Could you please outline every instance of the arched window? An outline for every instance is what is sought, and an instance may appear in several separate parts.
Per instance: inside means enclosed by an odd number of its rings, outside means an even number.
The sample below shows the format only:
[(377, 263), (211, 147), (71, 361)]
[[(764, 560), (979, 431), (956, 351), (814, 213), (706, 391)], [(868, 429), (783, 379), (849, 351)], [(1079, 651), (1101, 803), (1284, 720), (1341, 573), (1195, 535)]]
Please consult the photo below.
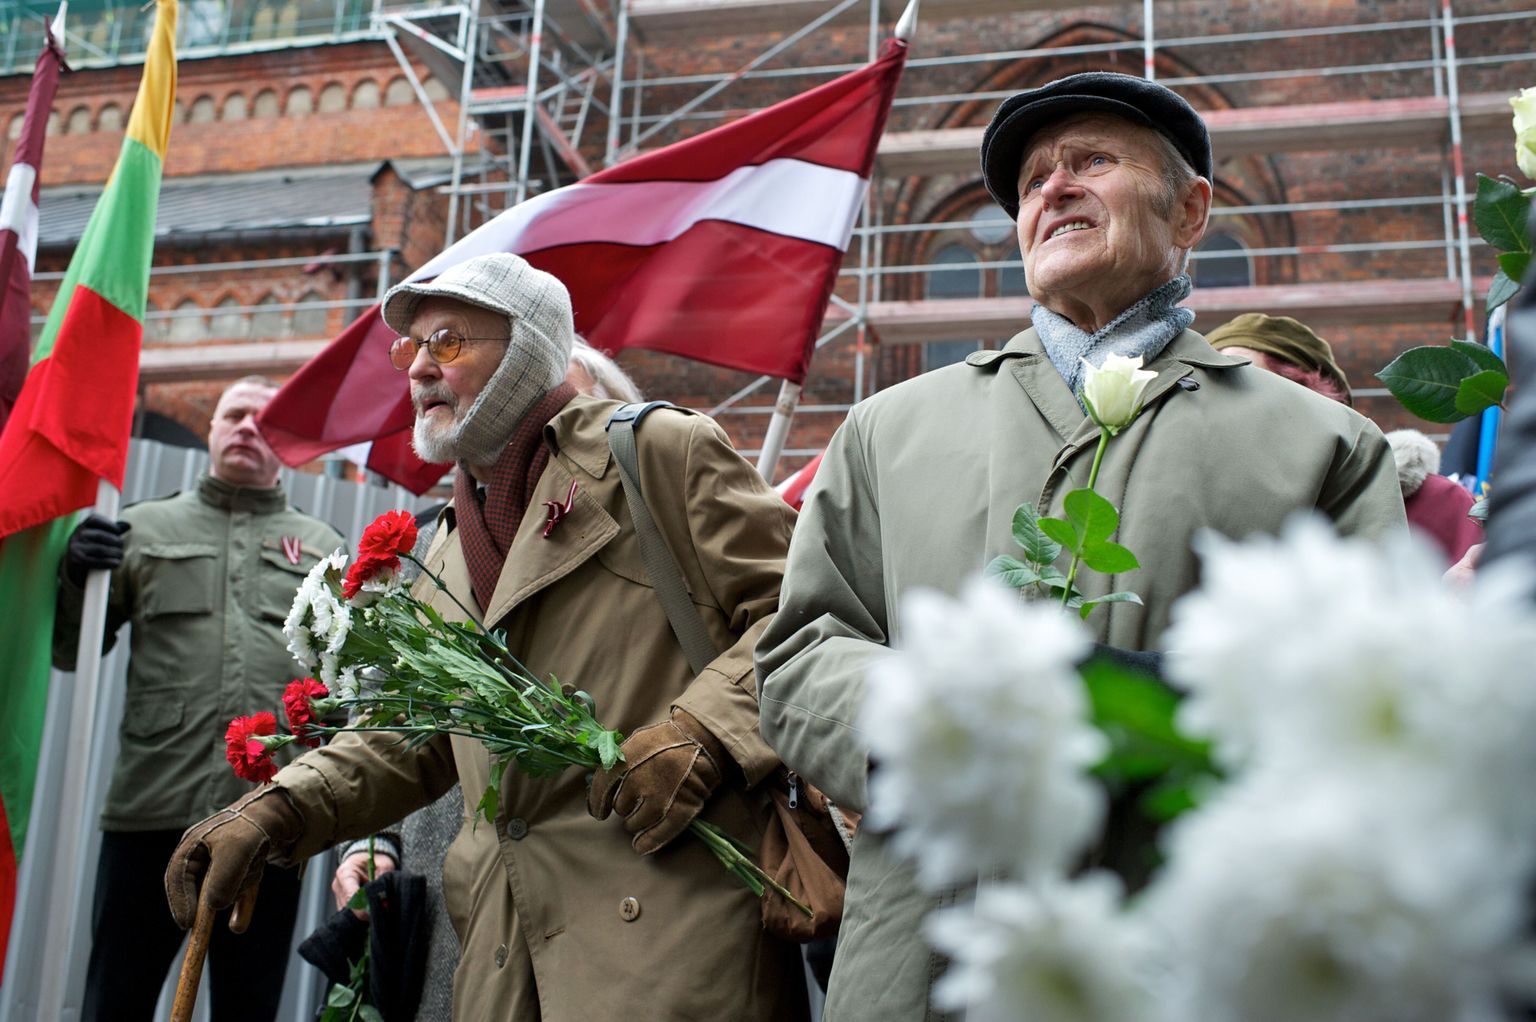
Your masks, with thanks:
[(167, 340), (180, 343), (194, 342), (202, 340), (207, 336), (207, 324), (205, 318), (198, 314), (200, 308), (194, 300), (187, 297), (175, 306), (175, 315), (168, 321)]
[[(933, 299), (973, 298), (982, 296), (983, 274), (977, 266), (977, 255), (964, 245), (952, 242), (941, 247), (930, 260), (934, 267), (926, 273), (925, 283), (926, 297)], [(973, 340), (929, 342), (923, 346), (923, 372), (961, 361), (979, 347), (979, 341)]]
[(408, 105), (414, 101), (414, 93), (409, 83), (404, 76), (396, 76), (389, 81), (386, 87), (384, 95), (384, 103), (385, 107)]
[(307, 86), (298, 86), (288, 93), (286, 107), (288, 115), (293, 116), (308, 115), (314, 111), (314, 101), (313, 94)]
[[(323, 308), (301, 308), (294, 310), (292, 322), (292, 332), (295, 336), (306, 337), (320, 337), (328, 334), (327, 325), (328, 311)], [(299, 304), (320, 303), (326, 300), (324, 296), (314, 291), (308, 291), (299, 298)]]
[(381, 102), (381, 95), (378, 83), (370, 79), (363, 79), (353, 89), (351, 105), (353, 109), (371, 109), (379, 107)]
[(80, 134), (89, 133), (91, 129), (91, 114), (89, 108), (82, 105), (72, 109), (67, 117), (65, 128), (66, 134)]
[(58, 111), (55, 109), (50, 111), (45, 129), (45, 134), (51, 136), (55, 136), (61, 133), (62, 119)]
[(264, 89), (256, 95), (253, 106), (254, 116), (259, 117), (270, 117), (277, 116), (280, 112), (280, 106), (276, 92), (271, 89)]
[(319, 112), (324, 113), (340, 112), (346, 109), (346, 93), (344, 88), (340, 83), (332, 82), (325, 85), (319, 94), (318, 105)]
[(25, 118), (25, 113), (18, 113), (13, 116), (9, 123), (7, 130), (7, 138), (13, 140), (18, 139), (21, 135)]
[(252, 337), (259, 340), (271, 339), (283, 336), (288, 332), (282, 308), (277, 298), (268, 294), (255, 303), (259, 310), (251, 316), (250, 327)]
[(429, 100), (439, 102), (451, 98), (447, 88), (438, 78), (429, 76), (423, 83), (423, 89)]
[(97, 129), (106, 132), (113, 132), (122, 131), (124, 124), (124, 117), (122, 108), (117, 103), (107, 103), (99, 111), (97, 117)]
[(168, 322), (164, 317), (158, 305), (152, 300), (147, 300), (144, 321), (143, 338), (145, 342), (162, 342), (166, 340), (166, 333)]
[(210, 123), (216, 120), (217, 114), (215, 101), (211, 95), (200, 95), (193, 101), (189, 111), (188, 118), (189, 123), (198, 124)]
[(235, 311), (224, 311), (240, 308), (241, 302), (232, 296), (226, 296), (217, 303), (209, 322), (209, 333), (211, 337), (219, 339), (243, 339), (248, 335), (249, 319), (245, 314)]
[(247, 100), (243, 93), (236, 92), (229, 95), (225, 100), (222, 113), (222, 119), (229, 121), (246, 119), (249, 115), (249, 109)]
[(1218, 232), (1208, 235), (1197, 248), (1195, 255), (1191, 260), (1192, 274), (1195, 285), (1199, 287), (1226, 287), (1251, 286), (1253, 282), (1253, 273), (1251, 260), (1242, 241), (1230, 234)]

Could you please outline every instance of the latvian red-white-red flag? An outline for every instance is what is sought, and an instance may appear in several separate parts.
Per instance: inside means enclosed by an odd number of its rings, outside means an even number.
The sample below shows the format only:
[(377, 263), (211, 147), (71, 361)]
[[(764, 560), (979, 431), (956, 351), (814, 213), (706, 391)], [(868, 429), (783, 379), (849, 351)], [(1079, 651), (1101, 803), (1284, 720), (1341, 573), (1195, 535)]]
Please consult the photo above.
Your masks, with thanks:
[[(63, 53), (51, 29), (45, 29), (46, 43), (36, 63), (21, 132), (0, 203), (0, 427), (4, 426), (28, 373), (30, 364), (30, 283), (35, 264), (39, 220), (38, 207), (40, 174), (48, 118), (64, 63)], [(62, 23), (62, 8), (55, 26)]]
[[(866, 191), (878, 143), (906, 57), (906, 43), (892, 39), (875, 62), (815, 89), (708, 132), (600, 171), (579, 183), (532, 198), (482, 226), (410, 275), (409, 280), (429, 279), (474, 255), (513, 251), (563, 280), (571, 292), (577, 329), (595, 346), (610, 353), (626, 348), (653, 349), (726, 367), (803, 382), (823, 316)], [(386, 355), (393, 335), (374, 306), (296, 374), (269, 403), (260, 418), (261, 429), (282, 459), (295, 465), (344, 446), (372, 441), (368, 467), (420, 493), (440, 478), (446, 466), (425, 466), (408, 448), (413, 414), (405, 375), (392, 368)]]

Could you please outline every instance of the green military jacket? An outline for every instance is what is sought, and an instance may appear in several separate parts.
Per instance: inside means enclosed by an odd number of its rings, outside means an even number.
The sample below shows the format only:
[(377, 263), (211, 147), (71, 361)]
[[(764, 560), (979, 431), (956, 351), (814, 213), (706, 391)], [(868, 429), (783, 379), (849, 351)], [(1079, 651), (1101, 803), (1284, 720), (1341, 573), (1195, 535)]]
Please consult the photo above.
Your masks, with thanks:
[[(857, 724), (869, 661), (895, 640), (900, 598), (918, 586), (954, 593), (998, 555), (1019, 552), (1011, 537), (1012, 512), (1024, 501), (1060, 517), (1065, 494), (1086, 484), (1098, 434), (1029, 328), (1005, 346), (886, 390), (855, 407), (831, 443), (798, 522), (787, 563), (780, 608), (757, 649), (762, 733), (790, 766), (848, 808), (865, 810), (869, 752)], [(1359, 414), (1239, 358), (1216, 352), (1197, 332), (1185, 331), (1146, 367), (1156, 372), (1141, 417), (1108, 444), (1096, 489), (1123, 512), (1117, 539), (1138, 555), (1142, 569), (1111, 579), (1087, 571), (1078, 580), (1090, 596), (1129, 588), (1146, 601), (1102, 606), (1089, 621), (1095, 639), (1128, 649), (1157, 649), (1176, 598), (1199, 584), (1192, 539), (1205, 528), (1231, 537), (1277, 532), (1296, 511), (1321, 511), (1344, 533), (1371, 536), (1403, 531), (1407, 526), (1393, 459), (1379, 430)], [(916, 890), (910, 867), (886, 855), (882, 835), (865, 830), (855, 840), (844, 918), (825, 1015), (828, 1022), (904, 1022), (934, 1018), (927, 1001), (930, 985), (942, 969), (921, 938), (921, 920), (933, 904)]]
[[(288, 507), (283, 489), (237, 488), (205, 474), (196, 490), (129, 506), (120, 516), (133, 526), (125, 535), (125, 561), (112, 575), (104, 648), (111, 649), (122, 624), (131, 623), (131, 652), (118, 756), (101, 824), (113, 831), (180, 830), (236, 799), (252, 786), (236, 777), (225, 757), (224, 733), (231, 718), (267, 709), (281, 716), (280, 693), (300, 670), (287, 650), (282, 627), (297, 588), (313, 564), (341, 544), (341, 535), (327, 524)], [(61, 576), (54, 639), (54, 665), (74, 669), (83, 591)]]

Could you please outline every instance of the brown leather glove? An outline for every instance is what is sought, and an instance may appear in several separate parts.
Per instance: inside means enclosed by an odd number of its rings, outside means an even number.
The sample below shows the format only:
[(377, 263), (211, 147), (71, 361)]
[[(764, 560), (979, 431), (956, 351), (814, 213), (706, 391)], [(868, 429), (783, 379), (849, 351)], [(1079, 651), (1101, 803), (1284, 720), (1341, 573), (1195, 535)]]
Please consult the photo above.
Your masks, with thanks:
[(187, 829), (172, 856), (165, 873), (165, 888), (173, 918), (184, 930), (192, 926), (196, 913), (200, 885), (204, 888), (210, 907), (218, 911), (233, 904), (241, 891), (259, 882), (267, 859), (287, 853), (303, 832), (303, 820), (283, 789), (267, 786), (245, 795), (240, 800)]
[(702, 809), (710, 794), (719, 786), (729, 760), (723, 744), (685, 710), (673, 709), (669, 720), (637, 730), (622, 745), (624, 761), (612, 770), (599, 770), (593, 777), (588, 800), (589, 814), (601, 821), (616, 809), (624, 819), (626, 830), (635, 835), (632, 846), (641, 854), (653, 854), (683, 832)]

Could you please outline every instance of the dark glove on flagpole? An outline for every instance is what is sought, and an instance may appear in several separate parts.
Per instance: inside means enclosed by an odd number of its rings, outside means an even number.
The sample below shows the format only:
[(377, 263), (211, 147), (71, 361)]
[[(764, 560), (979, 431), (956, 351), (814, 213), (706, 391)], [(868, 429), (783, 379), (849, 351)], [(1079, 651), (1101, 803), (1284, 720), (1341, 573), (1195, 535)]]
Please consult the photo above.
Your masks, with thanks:
[(69, 538), (65, 555), (65, 573), (70, 582), (79, 588), (83, 586), (90, 570), (113, 570), (122, 563), (125, 548), (122, 536), (132, 527), (125, 521), (112, 521), (92, 513), (79, 524)]

